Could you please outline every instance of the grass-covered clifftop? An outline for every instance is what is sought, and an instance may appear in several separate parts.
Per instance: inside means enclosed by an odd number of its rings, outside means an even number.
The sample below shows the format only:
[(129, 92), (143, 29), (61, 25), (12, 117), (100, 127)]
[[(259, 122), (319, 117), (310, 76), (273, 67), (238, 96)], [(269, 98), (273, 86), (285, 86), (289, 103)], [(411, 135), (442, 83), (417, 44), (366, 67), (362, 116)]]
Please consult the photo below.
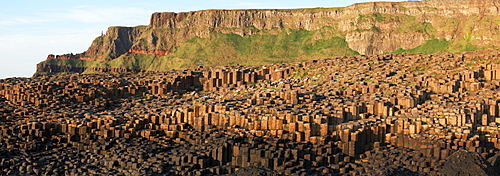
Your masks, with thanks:
[[(360, 54), (403, 53), (424, 53), (469, 51), (500, 46), (500, 20), (498, 9), (490, 8), (497, 4), (498, 0), (475, 1), (471, 0), (462, 1), (454, 0), (441, 1), (429, 0), (394, 3), (390, 2), (365, 3), (339, 8), (286, 9), (276, 10), (208, 10), (180, 13), (153, 13), (149, 26), (125, 27), (110, 27), (105, 35), (97, 37), (87, 51), (70, 60), (65, 59), (51, 58), (39, 64), (39, 68), (50, 65), (52, 69), (40, 69), (36, 75), (58, 73), (57, 66), (85, 68), (97, 67), (114, 68), (129, 68), (133, 70), (145, 70), (158, 71), (191, 68), (203, 65), (253, 65), (299, 61), (339, 56), (348, 56)], [(89, 69), (83, 72), (93, 72), (97, 69)]]

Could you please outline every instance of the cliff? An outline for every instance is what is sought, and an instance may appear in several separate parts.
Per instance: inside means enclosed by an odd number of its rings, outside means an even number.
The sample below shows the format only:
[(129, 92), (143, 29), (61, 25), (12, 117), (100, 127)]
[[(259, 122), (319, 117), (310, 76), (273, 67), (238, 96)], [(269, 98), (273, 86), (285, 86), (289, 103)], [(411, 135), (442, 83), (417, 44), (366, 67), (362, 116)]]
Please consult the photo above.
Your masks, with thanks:
[(149, 26), (127, 27), (110, 27), (106, 34), (96, 38), (87, 51), (77, 55), (49, 56), (46, 61), (39, 64), (36, 75), (50, 74), (69, 71), (89, 73), (112, 69), (101, 68), (118, 68), (142, 71), (148, 70), (159, 71), (195, 67), (201, 65), (227, 65), (240, 64), (249, 65), (298, 61), (345, 55), (414, 52), (432, 53), (437, 52), (455, 52), (500, 47), (500, 22), (498, 0), (428, 0), (424, 1), (362, 3), (340, 8), (249, 10), (208, 10), (178, 13), (169, 12), (152, 14)]

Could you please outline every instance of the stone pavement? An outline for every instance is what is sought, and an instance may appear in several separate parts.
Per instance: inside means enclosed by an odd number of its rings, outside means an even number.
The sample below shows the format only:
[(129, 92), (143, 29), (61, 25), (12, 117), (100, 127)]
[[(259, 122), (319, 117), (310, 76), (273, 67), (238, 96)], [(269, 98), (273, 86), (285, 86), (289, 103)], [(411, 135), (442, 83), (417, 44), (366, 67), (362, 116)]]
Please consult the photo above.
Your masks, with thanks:
[(444, 175), (451, 172), (449, 168), (457, 151), (468, 153), (476, 161), (474, 174), (493, 174), (491, 160), (500, 147), (500, 119), (498, 91), (500, 84), (500, 50), (486, 50), (477, 52), (429, 54), (393, 54), (331, 58), (304, 62), (258, 66), (226, 66), (164, 72), (106, 74), (82, 74), (47, 76), (31, 78), (12, 78), (0, 80), (0, 175), (219, 175), (238, 173), (248, 168), (270, 170), (276, 175), (390, 175), (396, 173), (408, 175)]

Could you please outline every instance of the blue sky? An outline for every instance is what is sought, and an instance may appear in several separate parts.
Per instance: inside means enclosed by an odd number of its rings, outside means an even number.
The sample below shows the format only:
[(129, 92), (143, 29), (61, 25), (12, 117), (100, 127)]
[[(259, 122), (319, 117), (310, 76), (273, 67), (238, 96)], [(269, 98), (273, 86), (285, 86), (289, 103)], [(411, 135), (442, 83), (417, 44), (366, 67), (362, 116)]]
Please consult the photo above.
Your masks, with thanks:
[[(4, 3), (0, 6), (0, 79), (10, 77), (30, 77), (36, 71), (36, 64), (44, 60), (48, 54), (81, 53), (89, 47), (93, 39), (98, 36), (110, 26), (127, 26), (148, 25), (151, 13), (156, 12), (180, 12), (210, 9), (265, 9), (288, 8), (329, 7), (342, 7), (361, 2), (370, 2), (375, 0), (312, 0), (306, 1), (300, 0), (280, 0), (276, 1), (260, 0), (244, 1), (222, 0), (209, 1), (195, 0), (174, 1), (166, 0), (88, 0), (84, 1), (74, 0), (48, 0), (44, 1), (34, 0), (17, 0)], [(388, 1), (399, 1), (397, 0), (384, 0)]]

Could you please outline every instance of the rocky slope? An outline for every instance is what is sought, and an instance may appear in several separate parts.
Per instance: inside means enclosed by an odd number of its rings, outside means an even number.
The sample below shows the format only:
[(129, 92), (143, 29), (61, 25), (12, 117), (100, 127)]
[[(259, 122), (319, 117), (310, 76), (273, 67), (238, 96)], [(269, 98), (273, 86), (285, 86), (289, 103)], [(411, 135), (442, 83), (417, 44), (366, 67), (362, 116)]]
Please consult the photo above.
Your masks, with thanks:
[(291, 9), (269, 10), (208, 10), (179, 13), (153, 13), (149, 26), (127, 27), (110, 27), (106, 34), (96, 38), (87, 51), (77, 55), (49, 56), (46, 60), (38, 65), (36, 75), (52, 74), (62, 72), (81, 72), (88, 73), (115, 70), (166, 70), (195, 67), (201, 65), (228, 65), (241, 64), (248, 65), (299, 61), (345, 55), (413, 52), (423, 52), (427, 53), (468, 51), (486, 48), (496, 48), (500, 43), (500, 21), (498, 5), (500, 0), (467, 0), (463, 1), (453, 0), (428, 0), (426, 1), (361, 3), (342, 8)]

